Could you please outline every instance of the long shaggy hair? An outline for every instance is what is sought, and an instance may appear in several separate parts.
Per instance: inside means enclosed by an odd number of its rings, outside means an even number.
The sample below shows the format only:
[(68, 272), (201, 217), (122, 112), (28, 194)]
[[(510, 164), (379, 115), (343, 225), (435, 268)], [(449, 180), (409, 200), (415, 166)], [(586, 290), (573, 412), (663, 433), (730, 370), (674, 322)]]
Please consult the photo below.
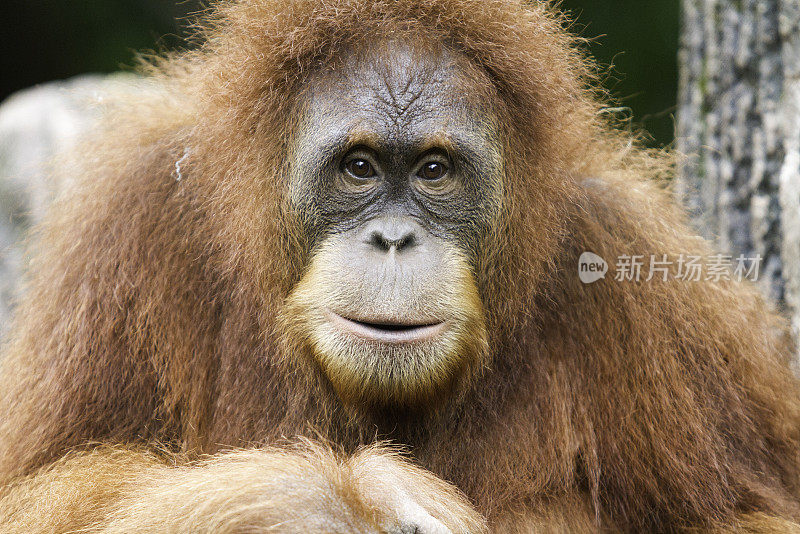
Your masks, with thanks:
[[(185, 451), (214, 452), (223, 447), (260, 445), (314, 432), (350, 450), (381, 437), (406, 444), (419, 464), (460, 487), (488, 517), (578, 492), (588, 493), (597, 520), (624, 530), (664, 531), (691, 524), (729, 521), (736, 512), (756, 511), (797, 518), (798, 510), (800, 407), (797, 382), (789, 372), (785, 325), (745, 283), (704, 281), (599, 282), (585, 287), (577, 278), (577, 257), (589, 250), (609, 260), (624, 255), (708, 255), (708, 247), (691, 233), (660, 181), (671, 172), (669, 157), (637, 148), (635, 138), (610, 127), (594, 86), (593, 68), (550, 5), (519, 0), (243, 0), (218, 4), (200, 30), (203, 43), (198, 49), (155, 61), (148, 69), (151, 82), (139, 102), (127, 97), (110, 111), (103, 130), (77, 156), (72, 170), (83, 184), (55, 205), (39, 236), (31, 262), (30, 281), (5, 358), (0, 389), (0, 480), (27, 473), (88, 442), (161, 442)], [(464, 396), (429, 413), (367, 413), (343, 406), (322, 373), (285, 350), (285, 333), (275, 322), (291, 289), (300, 280), (310, 250), (288, 201), (287, 167), (310, 75), (339, 66), (341, 55), (382, 37), (444, 44), (485, 74), (464, 90), (495, 94), (493, 113), (500, 119), (506, 171), (501, 222), (479, 258), (475, 280), (485, 309), (491, 357)]]

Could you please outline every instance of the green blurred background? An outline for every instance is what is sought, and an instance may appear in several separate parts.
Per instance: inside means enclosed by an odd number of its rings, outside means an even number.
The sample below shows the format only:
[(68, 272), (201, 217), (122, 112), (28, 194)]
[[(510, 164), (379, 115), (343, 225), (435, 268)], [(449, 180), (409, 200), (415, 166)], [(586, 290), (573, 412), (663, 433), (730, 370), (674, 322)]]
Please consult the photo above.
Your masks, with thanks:
[[(89, 72), (109, 72), (130, 66), (135, 51), (184, 46), (186, 16), (200, 9), (202, 3), (195, 0), (177, 2), (169, 0), (4, 0), (0, 20), (0, 33), (3, 48), (0, 52), (0, 100), (17, 90), (42, 82)], [(653, 145), (671, 144), (674, 134), (673, 117), (677, 87), (677, 55), (679, 20), (679, 0), (563, 0), (561, 8), (570, 11), (576, 20), (574, 31), (592, 40), (590, 49), (601, 65), (609, 68), (605, 76), (606, 84), (621, 106), (630, 107), (633, 127), (642, 127), (653, 135)]]

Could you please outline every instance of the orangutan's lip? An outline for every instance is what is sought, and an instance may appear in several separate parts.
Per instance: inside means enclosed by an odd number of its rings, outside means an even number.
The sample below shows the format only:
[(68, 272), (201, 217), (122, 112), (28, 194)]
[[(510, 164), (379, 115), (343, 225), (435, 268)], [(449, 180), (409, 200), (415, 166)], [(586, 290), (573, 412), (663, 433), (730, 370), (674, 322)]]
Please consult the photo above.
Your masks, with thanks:
[(431, 339), (444, 331), (445, 323), (441, 321), (423, 324), (402, 324), (380, 321), (370, 322), (348, 318), (328, 310), (328, 314), (333, 324), (339, 329), (347, 333), (366, 340), (384, 343), (398, 344), (419, 342)]

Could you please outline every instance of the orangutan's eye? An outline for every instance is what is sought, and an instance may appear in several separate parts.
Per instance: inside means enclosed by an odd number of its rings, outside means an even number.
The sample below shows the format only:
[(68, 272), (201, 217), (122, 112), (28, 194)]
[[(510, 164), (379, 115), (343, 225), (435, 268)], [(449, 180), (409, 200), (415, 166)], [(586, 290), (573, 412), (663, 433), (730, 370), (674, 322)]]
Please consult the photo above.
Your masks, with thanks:
[(374, 168), (370, 162), (362, 158), (356, 158), (346, 161), (345, 168), (348, 173), (355, 178), (360, 179), (368, 179), (377, 175)]
[(418, 174), (419, 177), (425, 180), (435, 181), (444, 177), (449, 170), (446, 165), (438, 162), (429, 162), (422, 166)]

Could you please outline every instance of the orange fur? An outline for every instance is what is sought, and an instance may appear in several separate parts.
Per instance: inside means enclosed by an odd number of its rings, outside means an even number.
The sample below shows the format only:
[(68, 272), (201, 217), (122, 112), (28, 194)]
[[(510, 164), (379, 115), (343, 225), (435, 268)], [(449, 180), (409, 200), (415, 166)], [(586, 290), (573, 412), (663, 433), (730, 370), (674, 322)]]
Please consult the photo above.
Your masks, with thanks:
[[(138, 101), (124, 99), (74, 165), (83, 185), (58, 203), (42, 228), (31, 265), (31, 278), (0, 372), (0, 481), (11, 482), (61, 458), (70, 448), (92, 449), (91, 442), (164, 443), (172, 450), (214, 454), (226, 447), (269, 446), (286, 437), (318, 435), (351, 453), (380, 437), (405, 444), (418, 464), (461, 489), (479, 512), (507, 531), (561, 521), (567, 514), (549, 503), (577, 502), (580, 513), (570, 528), (633, 532), (669, 532), (745, 522), (745, 532), (771, 532), (800, 518), (800, 390), (786, 363), (791, 352), (782, 321), (748, 285), (723, 281), (580, 284), (576, 270), (578, 255), (588, 249), (610, 260), (624, 254), (706, 254), (710, 249), (690, 231), (659, 180), (669, 175), (670, 158), (635, 147), (635, 139), (603, 122), (602, 103), (592, 89), (591, 66), (550, 6), (518, 0), (330, 0), (246, 0), (221, 3), (202, 30), (203, 46), (159, 61), (150, 70), (155, 89)], [(286, 161), (298, 132), (302, 91), (314, 73), (337, 66), (341, 51), (377, 41), (379, 36), (445, 44), (483, 74), (464, 90), (494, 95), (492, 111), (501, 119), (506, 173), (501, 221), (474, 274), (486, 315), (490, 360), (467, 392), (434, 412), (368, 414), (341, 403), (326, 378), (282, 350), (288, 343), (277, 319), (310, 253), (287, 207)], [(88, 453), (0, 492), (3, 510), (61, 502), (69, 518), (117, 497), (116, 483), (134, 469), (113, 467), (117, 454)], [(136, 475), (122, 506), (157, 506), (164, 494)], [(140, 514), (119, 524), (134, 530), (160, 518)], [(97, 473), (98, 487), (84, 486)]]
[[(482, 532), (485, 528), (483, 520), (454, 488), (404, 461), (395, 454), (378, 447), (367, 448), (346, 460), (327, 448), (307, 443), (294, 449), (256, 449), (229, 452), (198, 462), (188, 463), (186, 458), (115, 448), (100, 448), (88, 453), (69, 456), (37, 474), (18, 482), (8, 490), (0, 509), (0, 524), (3, 533), (60, 532), (78, 532), (111, 534), (207, 532), (216, 534), (251, 532), (306, 533), (359, 532), (376, 534), (397, 528), (394, 510), (410, 506), (423, 515), (432, 514), (453, 532)], [(30, 506), (31, 494), (43, 497), (35, 506)]]

